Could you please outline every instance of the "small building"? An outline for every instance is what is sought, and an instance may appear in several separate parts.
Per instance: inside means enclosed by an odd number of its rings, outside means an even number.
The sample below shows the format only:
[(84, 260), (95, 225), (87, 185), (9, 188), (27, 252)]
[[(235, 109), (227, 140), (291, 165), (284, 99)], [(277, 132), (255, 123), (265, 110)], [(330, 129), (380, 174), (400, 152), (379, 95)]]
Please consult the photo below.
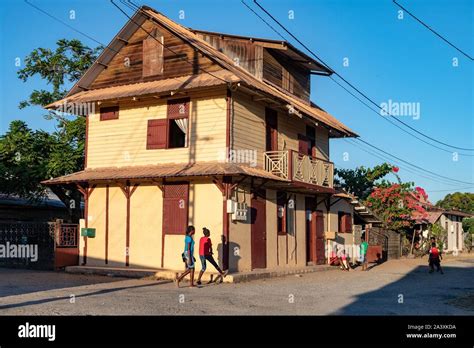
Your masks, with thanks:
[(331, 198), (332, 231), (335, 231), (334, 238), (329, 244), (331, 252), (335, 253), (338, 246), (344, 246), (345, 250), (353, 260), (358, 258), (361, 239), (363, 234), (369, 243), (368, 256), (369, 262), (378, 261), (385, 261), (391, 259), (396, 259), (400, 257), (400, 234), (396, 232), (384, 228), (381, 220), (366, 206), (355, 196), (339, 189)]
[(418, 228), (427, 231), (424, 237), (428, 237), (430, 228), (431, 225), (437, 224), (443, 228), (446, 232), (446, 244), (444, 247), (444, 252), (461, 252), (465, 249), (464, 240), (465, 235), (462, 226), (462, 219), (473, 217), (474, 215), (456, 210), (445, 210), (432, 206), (428, 206), (428, 217), (422, 221), (418, 221)]
[(330, 159), (329, 140), (358, 135), (310, 100), (311, 75), (329, 76), (332, 72), (287, 42), (196, 30), (179, 25), (150, 7), (141, 7), (133, 16), (64, 99), (48, 105), (48, 109), (59, 109), (72, 104), (75, 110), (87, 105), (86, 165), (83, 171), (45, 181), (47, 185), (76, 185), (85, 197), (85, 227), (96, 229), (95, 238), (83, 237), (80, 242), (81, 265), (181, 269), (183, 265), (181, 259), (186, 225), (194, 225), (199, 239), (202, 226), (210, 229), (215, 253), (223, 267), (234, 271), (325, 264), (325, 234), (337, 220), (330, 218), (330, 200), (335, 191), (333, 187), (334, 166)]
[(50, 222), (59, 219), (67, 220), (69, 218), (69, 214), (64, 203), (48, 189), (47, 196), (35, 200), (31, 199), (22, 198), (15, 195), (9, 195), (0, 193), (0, 223), (25, 222)]

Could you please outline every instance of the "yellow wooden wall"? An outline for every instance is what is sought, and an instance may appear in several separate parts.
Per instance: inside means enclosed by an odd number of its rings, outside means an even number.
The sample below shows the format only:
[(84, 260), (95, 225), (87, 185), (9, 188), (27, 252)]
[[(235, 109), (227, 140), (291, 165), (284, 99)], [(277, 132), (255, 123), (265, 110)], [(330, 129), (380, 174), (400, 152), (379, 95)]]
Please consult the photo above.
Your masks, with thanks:
[[(263, 167), (263, 153), (265, 150), (265, 104), (252, 100), (252, 97), (241, 93), (233, 93), (233, 111), (234, 111), (232, 123), (231, 142), (233, 149), (237, 149), (257, 150), (257, 163), (259, 167)], [(306, 125), (304, 121), (293, 115), (278, 110), (278, 146), (279, 150), (293, 150), (298, 151), (298, 134), (306, 134)], [(328, 130), (320, 126), (316, 127), (316, 139), (317, 157), (327, 160), (329, 160), (329, 145)]]
[[(148, 268), (152, 269), (161, 268), (162, 238), (162, 224), (163, 202), (161, 190), (155, 185), (140, 184), (132, 196), (130, 202), (130, 237), (129, 258), (130, 268)], [(190, 183), (189, 202), (189, 224), (194, 225), (196, 229), (195, 244), (196, 271), (200, 271), (201, 267), (199, 260), (199, 239), (203, 236), (202, 227), (210, 228), (215, 260), (221, 259), (222, 254), (220, 237), (222, 233), (222, 206), (223, 200), (221, 192), (214, 183), (201, 180)], [(119, 187), (109, 186), (109, 227), (108, 250), (108, 266), (115, 267), (125, 267), (126, 255), (126, 220), (127, 208), (125, 196)], [(95, 188), (89, 199), (89, 227), (96, 228), (96, 238), (88, 238), (87, 255), (87, 266), (105, 266), (105, 246), (106, 186), (100, 186)], [(165, 241), (164, 268), (179, 270), (183, 269), (183, 263), (181, 257), (184, 247), (184, 230), (182, 235), (165, 235)], [(80, 241), (81, 263), (82, 261), (84, 241), (82, 237)], [(211, 265), (209, 271), (214, 271)]]
[(100, 121), (99, 110), (89, 116), (88, 143), (87, 164), (88, 168), (142, 165), (147, 165), (161, 163), (187, 163), (195, 161), (217, 161), (225, 148), (226, 120), (226, 92), (224, 88), (213, 92), (189, 94), (191, 99), (190, 110), (189, 146), (185, 148), (171, 149), (156, 149), (146, 150), (147, 132), (147, 124), (149, 119), (162, 119), (167, 117), (167, 103), (165, 99), (120, 103), (119, 119)]

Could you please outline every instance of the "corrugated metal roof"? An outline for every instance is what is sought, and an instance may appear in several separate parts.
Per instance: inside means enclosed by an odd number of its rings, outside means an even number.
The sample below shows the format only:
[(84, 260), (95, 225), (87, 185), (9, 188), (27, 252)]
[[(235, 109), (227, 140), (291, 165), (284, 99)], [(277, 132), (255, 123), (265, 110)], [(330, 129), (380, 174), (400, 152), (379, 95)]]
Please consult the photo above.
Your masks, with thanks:
[(55, 108), (67, 103), (79, 103), (115, 99), (126, 97), (147, 95), (176, 90), (186, 90), (205, 87), (209, 87), (227, 84), (222, 79), (228, 82), (236, 82), (241, 81), (234, 74), (226, 70), (223, 70), (212, 73), (217, 77), (207, 74), (188, 75), (180, 77), (161, 80), (123, 85), (104, 88), (85, 91), (80, 92), (45, 106), (45, 108)]
[(210, 176), (215, 175), (244, 175), (279, 181), (287, 181), (262, 169), (231, 163), (209, 162), (200, 162), (202, 163), (179, 164), (172, 163), (168, 164), (122, 167), (109, 167), (88, 169), (78, 172), (44, 181), (43, 184), (64, 184), (78, 182), (85, 182), (133, 179), (147, 179), (177, 177)]
[(233, 73), (245, 83), (249, 86), (269, 94), (293, 106), (294, 108), (327, 125), (347, 136), (357, 136), (357, 134), (335, 118), (320, 108), (316, 108), (306, 104), (301, 100), (288, 94), (284, 93), (278, 89), (260, 80), (240, 66), (236, 65), (232, 59), (218, 50), (187, 28), (171, 20), (162, 14), (151, 8), (143, 6), (140, 10), (174, 33), (194, 47), (202, 52), (222, 66)]
[[(240, 81), (250, 88), (262, 92), (287, 104), (300, 112), (317, 121), (322, 123), (335, 130), (343, 136), (358, 136), (356, 133), (325, 111), (314, 104), (310, 105), (294, 96), (260, 80), (250, 73), (241, 67), (236, 65), (234, 61), (228, 56), (216, 49), (189, 29), (171, 20), (162, 14), (151, 8), (143, 5), (134, 16), (134, 18), (140, 13), (156, 21), (163, 26), (217, 63), (232, 74), (230, 79), (235, 82)], [(67, 101), (70, 103), (82, 101), (92, 101), (96, 98), (109, 98), (114, 99), (124, 96), (134, 96), (138, 93), (148, 94), (168, 90), (176, 90), (179, 86), (179, 82), (176, 86), (176, 79), (168, 79), (122, 86), (112, 87), (117, 89), (106, 88), (96, 92), (93, 90), (74, 93), (71, 91), (67, 98), (48, 105), (47, 108), (56, 107)], [(217, 84), (216, 78), (209, 74), (202, 73), (208, 76), (205, 80), (208, 85)], [(137, 27), (131, 20), (127, 25), (133, 27)], [(93, 74), (93, 72), (88, 70), (81, 80), (88, 74)], [(120, 40), (115, 38), (111, 45)], [(196, 88), (202, 86), (196, 81)], [(183, 88), (191, 88), (188, 84)], [(220, 83), (225, 83), (221, 79)]]

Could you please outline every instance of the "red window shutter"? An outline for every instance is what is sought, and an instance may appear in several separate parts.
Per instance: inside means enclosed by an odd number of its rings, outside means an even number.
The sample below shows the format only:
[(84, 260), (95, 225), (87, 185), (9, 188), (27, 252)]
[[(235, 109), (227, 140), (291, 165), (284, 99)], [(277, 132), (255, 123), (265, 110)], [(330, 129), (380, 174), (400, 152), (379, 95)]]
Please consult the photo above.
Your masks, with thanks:
[(184, 98), (180, 99), (168, 100), (168, 107), (167, 112), (168, 118), (180, 118), (189, 117), (189, 111), (190, 99), (188, 98)]
[(345, 215), (343, 213), (339, 212), (338, 213), (338, 231), (339, 233), (343, 233), (344, 232), (345, 224)]
[(346, 213), (348, 214), (345, 214), (346, 219), (345, 222), (345, 232), (348, 233), (352, 233), (352, 217), (350, 213)]
[(118, 119), (119, 117), (119, 107), (117, 106), (114, 106), (110, 107), (104, 107), (100, 108), (100, 120), (103, 121), (107, 120)]
[(147, 149), (161, 149), (166, 148), (167, 130), (167, 119), (161, 119), (157, 120), (148, 120), (147, 139)]
[(352, 231), (352, 223), (351, 214), (349, 213), (342, 213), (341, 215), (340, 228), (339, 226), (340, 230), (338, 231), (345, 233), (351, 233)]
[(164, 187), (163, 216), (163, 233), (168, 234), (185, 234), (188, 223), (188, 201), (189, 183), (180, 183), (178, 184), (166, 184)]

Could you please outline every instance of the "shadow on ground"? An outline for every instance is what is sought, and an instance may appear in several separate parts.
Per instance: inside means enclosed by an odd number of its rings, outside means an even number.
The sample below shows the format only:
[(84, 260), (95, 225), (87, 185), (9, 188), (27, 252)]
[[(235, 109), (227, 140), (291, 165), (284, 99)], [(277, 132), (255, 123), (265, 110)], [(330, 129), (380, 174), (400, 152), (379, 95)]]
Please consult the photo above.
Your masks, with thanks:
[(8, 296), (18, 295), (42, 291), (52, 290), (73, 287), (103, 283), (109, 283), (124, 280), (124, 278), (117, 278), (102, 276), (69, 274), (64, 272), (43, 271), (18, 269), (0, 268), (0, 298)]
[(444, 275), (436, 272), (430, 274), (428, 266), (419, 266), (399, 279), (374, 291), (367, 292), (356, 295), (352, 303), (331, 314), (340, 315), (442, 315), (474, 315), (474, 272), (474, 260), (466, 261), (466, 267), (455, 267), (448, 264), (443, 265)]

